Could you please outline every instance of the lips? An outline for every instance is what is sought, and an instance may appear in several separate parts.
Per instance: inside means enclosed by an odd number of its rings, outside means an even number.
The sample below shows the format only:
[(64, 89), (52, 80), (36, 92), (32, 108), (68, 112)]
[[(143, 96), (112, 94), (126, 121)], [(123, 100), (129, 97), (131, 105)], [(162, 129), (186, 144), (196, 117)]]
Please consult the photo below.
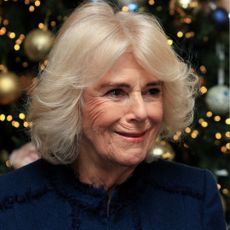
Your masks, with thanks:
[(115, 132), (118, 134), (125, 137), (132, 138), (139, 138), (144, 136), (146, 132), (145, 131), (143, 132), (134, 133), (120, 132)]

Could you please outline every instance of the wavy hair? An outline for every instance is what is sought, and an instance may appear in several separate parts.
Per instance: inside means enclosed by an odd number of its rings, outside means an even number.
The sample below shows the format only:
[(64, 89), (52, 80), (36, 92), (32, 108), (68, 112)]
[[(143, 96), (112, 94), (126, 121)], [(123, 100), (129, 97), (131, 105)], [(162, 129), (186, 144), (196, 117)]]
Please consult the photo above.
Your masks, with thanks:
[(193, 74), (191, 69), (174, 51), (172, 47), (167, 44), (167, 37), (156, 18), (144, 13), (128, 13), (114, 10), (111, 6), (103, 2), (97, 2), (95, 3), (86, 3), (79, 7), (70, 15), (61, 28), (48, 58), (48, 64), (45, 70), (40, 75), (39, 82), (35, 88), (32, 97), (29, 112), (29, 116), (33, 124), (31, 130), (31, 138), (42, 157), (55, 164), (67, 164), (73, 162), (76, 158), (78, 154), (82, 128), (81, 120), (81, 103), (82, 93), (84, 89), (108, 72), (115, 62), (128, 48), (132, 52), (139, 64), (163, 82), (163, 98), (164, 116), (160, 134), (169, 137), (177, 131), (182, 129), (189, 125), (193, 119), (194, 93), (196, 89), (197, 77)]

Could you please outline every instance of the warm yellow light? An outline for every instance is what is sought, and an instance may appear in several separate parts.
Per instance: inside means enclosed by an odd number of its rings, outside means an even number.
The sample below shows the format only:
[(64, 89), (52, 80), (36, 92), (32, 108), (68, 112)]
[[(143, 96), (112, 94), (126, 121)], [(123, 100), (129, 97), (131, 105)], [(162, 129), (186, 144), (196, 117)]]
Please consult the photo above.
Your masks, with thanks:
[(175, 134), (173, 137), (174, 142), (175, 141), (178, 141), (179, 140), (179, 136)]
[(30, 0), (24, 0), (24, 4), (26, 5), (30, 4)]
[(176, 134), (177, 135), (179, 136), (183, 133), (181, 131), (177, 131)]
[(44, 29), (45, 28), (45, 24), (43, 23), (39, 23), (38, 26), (39, 29)]
[(173, 45), (173, 40), (169, 39), (167, 41), (168, 45), (171, 45), (169, 46)]
[(222, 138), (221, 132), (220, 134), (219, 132), (215, 134), (215, 138), (219, 140), (220, 139)]
[(16, 51), (20, 50), (20, 45), (16, 44), (14, 46), (14, 50)]
[(195, 33), (193, 32), (186, 32), (185, 37), (188, 38), (194, 37)]
[(227, 143), (226, 146), (227, 149), (230, 150), (230, 143)]
[(29, 127), (29, 123), (25, 121), (23, 124), (23, 125), (25, 128)]
[(207, 117), (212, 117), (213, 113), (210, 111), (209, 110), (206, 114)]
[(154, 0), (150, 0), (148, 1), (149, 5), (154, 5), (155, 3), (155, 1)]
[(227, 148), (224, 146), (221, 147), (221, 152), (224, 153), (228, 152), (227, 151)]
[(199, 90), (202, 95), (206, 93), (207, 93), (207, 88), (205, 86), (201, 86)]
[(203, 65), (200, 66), (200, 70), (202, 73), (206, 73), (207, 71), (206, 67)]
[(227, 118), (225, 121), (226, 124), (229, 125), (230, 125), (230, 118)]
[(10, 39), (14, 39), (16, 36), (17, 35), (13, 32), (10, 32), (9, 31), (8, 36)]
[(219, 122), (221, 119), (221, 117), (217, 115), (217, 116), (214, 117), (214, 121)]
[(185, 19), (184, 17), (184, 21), (186, 24), (190, 24), (192, 21), (192, 19), (190, 17), (186, 17)]
[(217, 187), (219, 191), (221, 189), (221, 185), (219, 184), (217, 184)]
[(34, 6), (30, 6), (29, 8), (29, 12), (33, 12), (35, 9), (35, 7)]
[(230, 131), (227, 131), (225, 134), (226, 137), (229, 138), (230, 138)]
[(20, 113), (19, 116), (20, 119), (24, 120), (25, 118), (25, 114), (24, 113)]
[(25, 35), (24, 34), (20, 34), (19, 39), (23, 40), (24, 38), (25, 40)]
[(223, 194), (225, 195), (229, 195), (230, 193), (230, 191), (226, 188), (225, 187), (222, 191)]
[(0, 121), (5, 121), (5, 117), (6, 118), (4, 114), (0, 114)]
[(199, 133), (197, 130), (195, 130), (191, 133), (191, 137), (194, 139), (197, 138), (197, 137)]
[(186, 127), (185, 130), (185, 132), (189, 134), (191, 132), (191, 128), (190, 127)]
[(20, 45), (22, 43), (22, 39), (18, 38), (15, 42), (16, 44)]
[(123, 12), (128, 12), (129, 11), (128, 6), (123, 6), (122, 9)]
[(41, 4), (39, 0), (36, 0), (34, 3), (36, 7), (40, 6), (40, 4)]
[(204, 128), (208, 126), (208, 123), (205, 121), (204, 120), (201, 124), (202, 128), (203, 126)]
[(12, 115), (8, 115), (7, 117), (7, 121), (10, 121), (8, 122), (12, 121), (13, 118)]
[(203, 122), (205, 121), (203, 120), (205, 119), (201, 118), (197, 121), (201, 124)]
[(12, 123), (11, 123), (13, 127), (18, 128), (20, 125), (20, 123), (16, 121), (12, 121)]
[(183, 38), (183, 34), (184, 35), (182, 31), (178, 31), (177, 33), (177, 37), (181, 38), (182, 36)]
[(6, 32), (6, 28), (4, 27), (3, 26), (0, 30), (0, 35), (4, 35)]

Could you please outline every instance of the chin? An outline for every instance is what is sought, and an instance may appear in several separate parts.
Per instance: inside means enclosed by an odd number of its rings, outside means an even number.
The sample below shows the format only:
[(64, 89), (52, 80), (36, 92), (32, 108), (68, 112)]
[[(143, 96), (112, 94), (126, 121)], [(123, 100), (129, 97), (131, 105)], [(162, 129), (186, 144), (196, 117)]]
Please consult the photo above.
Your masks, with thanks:
[(145, 160), (145, 159), (144, 155), (143, 157), (138, 157), (132, 158), (121, 160), (118, 162), (118, 164), (126, 167), (135, 167)]

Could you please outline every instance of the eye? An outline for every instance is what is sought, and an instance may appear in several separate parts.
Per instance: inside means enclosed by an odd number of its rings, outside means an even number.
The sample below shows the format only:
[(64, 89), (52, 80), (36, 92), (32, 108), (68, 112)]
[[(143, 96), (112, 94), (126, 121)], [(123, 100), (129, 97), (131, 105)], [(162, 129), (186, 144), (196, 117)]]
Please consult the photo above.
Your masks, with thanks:
[(117, 88), (109, 90), (106, 94), (108, 96), (117, 97), (124, 96), (125, 95), (125, 91), (124, 90), (119, 88)]
[(147, 95), (154, 96), (159, 95), (161, 92), (162, 91), (158, 88), (151, 88), (147, 90), (145, 94)]

